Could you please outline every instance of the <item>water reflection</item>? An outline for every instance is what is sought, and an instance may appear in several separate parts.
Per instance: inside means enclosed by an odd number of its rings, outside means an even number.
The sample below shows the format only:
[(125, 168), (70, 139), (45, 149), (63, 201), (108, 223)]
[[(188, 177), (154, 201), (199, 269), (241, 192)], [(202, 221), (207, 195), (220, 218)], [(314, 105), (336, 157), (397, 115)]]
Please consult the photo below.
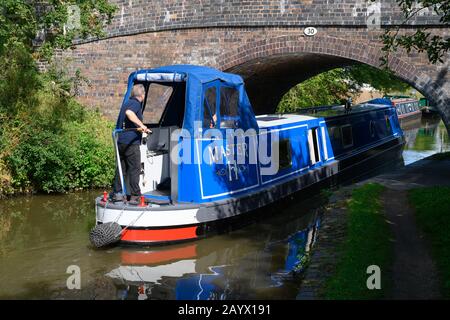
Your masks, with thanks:
[[(41, 195), (0, 201), (0, 238), (0, 299), (33, 298), (58, 299), (206, 299), (295, 298), (300, 284), (299, 274), (306, 264), (309, 251), (314, 242), (320, 219), (317, 209), (323, 202), (321, 196), (311, 197), (305, 201), (291, 201), (268, 208), (265, 213), (265, 218), (241, 229), (193, 242), (176, 245), (141, 249), (117, 247), (106, 250), (94, 250), (89, 245), (87, 233), (93, 222), (93, 207), (92, 200), (98, 192), (85, 192), (73, 194), (56, 196)], [(69, 276), (66, 272), (69, 265), (78, 265), (81, 270), (81, 290), (67, 290), (66, 283)]]
[[(291, 221), (289, 230), (277, 231), (266, 233), (269, 227), (266, 223), (252, 227), (252, 236), (259, 234), (258, 229), (265, 229), (263, 234), (266, 239), (261, 242), (261, 237), (243, 239), (247, 231), (238, 231), (229, 235), (215, 237), (194, 243), (148, 251), (125, 249), (121, 252), (121, 265), (105, 275), (113, 279), (117, 289), (117, 299), (184, 299), (188, 300), (245, 299), (271, 297), (271, 292), (283, 290), (284, 298), (289, 298), (289, 291), (284, 286), (287, 282), (298, 289), (299, 279), (295, 276), (304, 269), (320, 223), (318, 214), (310, 213), (296, 221)], [(291, 298), (295, 297), (297, 290), (293, 290)], [(276, 224), (273, 228), (280, 229), (280, 225)], [(286, 231), (293, 233), (286, 236)]]
[(404, 160), (406, 165), (413, 163), (436, 153), (450, 151), (450, 142), (448, 134), (444, 124), (439, 116), (428, 116), (409, 121), (401, 122), (401, 124), (405, 137), (406, 143), (403, 155)]

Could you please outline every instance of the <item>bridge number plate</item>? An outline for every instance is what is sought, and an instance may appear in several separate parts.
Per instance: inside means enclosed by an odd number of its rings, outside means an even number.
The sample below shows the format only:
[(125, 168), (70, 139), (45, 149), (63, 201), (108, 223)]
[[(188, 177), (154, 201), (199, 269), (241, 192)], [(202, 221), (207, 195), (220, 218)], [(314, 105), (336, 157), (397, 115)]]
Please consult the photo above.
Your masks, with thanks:
[(317, 34), (317, 29), (314, 27), (308, 27), (304, 29), (304, 34), (307, 36), (313, 36)]

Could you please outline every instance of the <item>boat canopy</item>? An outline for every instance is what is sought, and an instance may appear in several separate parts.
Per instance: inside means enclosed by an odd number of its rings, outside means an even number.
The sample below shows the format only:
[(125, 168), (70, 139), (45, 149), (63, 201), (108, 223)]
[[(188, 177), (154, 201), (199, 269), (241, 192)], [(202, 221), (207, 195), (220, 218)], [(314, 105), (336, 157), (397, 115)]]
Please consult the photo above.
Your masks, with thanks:
[(224, 87), (233, 89), (239, 93), (237, 104), (238, 114), (235, 114), (239, 121), (239, 127), (245, 130), (251, 128), (257, 129), (258, 128), (252, 108), (248, 97), (245, 91), (244, 84), (242, 77), (236, 74), (226, 73), (209, 67), (190, 65), (173, 65), (150, 69), (143, 69), (131, 73), (128, 79), (128, 85), (126, 94), (123, 101), (124, 104), (129, 98), (133, 85), (139, 83), (161, 83), (167, 85), (174, 85), (181, 82), (186, 82), (186, 92), (183, 128), (193, 133), (195, 121), (202, 121), (204, 113), (203, 109), (205, 98), (205, 91), (213, 86), (217, 88), (216, 95), (217, 99), (216, 110), (220, 110), (222, 101), (221, 96), (225, 90), (220, 90)]

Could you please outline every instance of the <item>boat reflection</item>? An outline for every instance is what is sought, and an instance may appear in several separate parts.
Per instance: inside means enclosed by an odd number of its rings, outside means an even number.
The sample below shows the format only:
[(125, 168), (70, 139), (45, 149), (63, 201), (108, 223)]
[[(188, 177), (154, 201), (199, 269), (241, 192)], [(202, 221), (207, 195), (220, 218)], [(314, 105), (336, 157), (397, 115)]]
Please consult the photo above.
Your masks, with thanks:
[[(288, 237), (284, 236), (279, 225), (270, 232), (260, 233), (258, 239), (242, 244), (235, 238), (240, 236), (239, 232), (215, 237), (206, 241), (149, 250), (122, 249), (121, 254), (121, 265), (105, 275), (112, 278), (117, 290), (117, 299), (165, 299), (204, 300), (245, 299), (270, 297), (275, 290), (285, 290), (287, 282), (295, 287), (299, 279), (298, 275), (305, 269), (309, 259), (309, 253), (315, 241), (320, 224), (320, 215), (314, 212), (287, 226), (292, 231)], [(258, 244), (263, 236), (266, 240)], [(216, 240), (216, 244), (211, 244), (212, 239)], [(263, 230), (268, 225), (261, 225)]]

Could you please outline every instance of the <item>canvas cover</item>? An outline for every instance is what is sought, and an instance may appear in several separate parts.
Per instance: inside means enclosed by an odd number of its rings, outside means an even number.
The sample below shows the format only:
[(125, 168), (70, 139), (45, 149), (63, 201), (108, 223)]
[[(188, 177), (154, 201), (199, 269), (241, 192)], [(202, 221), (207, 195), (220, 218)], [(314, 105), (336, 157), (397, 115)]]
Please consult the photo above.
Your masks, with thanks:
[(186, 88), (185, 111), (183, 124), (183, 128), (193, 133), (195, 121), (201, 121), (203, 111), (202, 107), (204, 85), (210, 82), (218, 80), (225, 86), (236, 88), (239, 92), (239, 111), (241, 127), (243, 129), (253, 128), (257, 129), (257, 123), (244, 87), (244, 83), (241, 76), (234, 74), (222, 72), (213, 68), (201, 66), (189, 65), (172, 65), (151, 69), (144, 69), (133, 72), (129, 77), (127, 91), (123, 101), (124, 104), (129, 98), (132, 87), (135, 83), (150, 82), (163, 82), (167, 84), (172, 78), (174, 82), (186, 81)]

